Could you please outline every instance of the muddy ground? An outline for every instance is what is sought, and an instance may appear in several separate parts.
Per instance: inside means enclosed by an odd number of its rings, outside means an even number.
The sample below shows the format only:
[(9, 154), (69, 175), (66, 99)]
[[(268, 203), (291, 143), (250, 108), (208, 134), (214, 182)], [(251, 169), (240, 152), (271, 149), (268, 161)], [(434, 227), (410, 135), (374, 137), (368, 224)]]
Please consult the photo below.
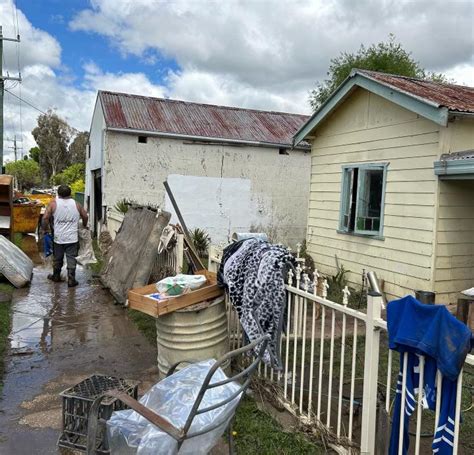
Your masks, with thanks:
[(59, 393), (94, 373), (106, 374), (140, 381), (140, 393), (148, 389), (157, 379), (156, 351), (138, 330), (123, 307), (115, 305), (110, 295), (83, 269), (78, 270), (79, 287), (69, 289), (66, 283), (54, 284), (46, 279), (50, 268), (42, 262), (33, 245), (28, 253), (36, 262), (31, 286), (15, 291), (12, 304), (13, 313), (11, 339), (11, 347), (6, 364), (3, 393), (0, 403), (0, 453), (19, 455), (69, 453), (57, 449), (57, 441), (60, 434), (62, 410)]

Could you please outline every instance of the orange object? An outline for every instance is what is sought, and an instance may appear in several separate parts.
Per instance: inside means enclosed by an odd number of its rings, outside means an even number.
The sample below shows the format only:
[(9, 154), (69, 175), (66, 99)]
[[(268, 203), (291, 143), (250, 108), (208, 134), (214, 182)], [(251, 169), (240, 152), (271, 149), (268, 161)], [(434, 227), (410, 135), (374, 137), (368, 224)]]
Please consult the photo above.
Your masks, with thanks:
[(43, 204), (37, 203), (31, 202), (33, 203), (19, 204), (13, 204), (13, 233), (35, 233), (37, 230), (43, 206)]

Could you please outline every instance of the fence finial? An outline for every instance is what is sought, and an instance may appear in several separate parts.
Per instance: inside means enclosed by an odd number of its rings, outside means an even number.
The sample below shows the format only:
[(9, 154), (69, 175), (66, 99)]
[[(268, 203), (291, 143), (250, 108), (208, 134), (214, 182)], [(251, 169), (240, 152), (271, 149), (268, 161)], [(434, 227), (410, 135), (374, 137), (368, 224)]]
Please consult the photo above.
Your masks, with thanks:
[(307, 273), (303, 273), (302, 277), (303, 283), (303, 290), (306, 292), (308, 292), (309, 288), (310, 279)]
[(344, 306), (347, 306), (349, 302), (349, 297), (351, 294), (347, 285), (346, 285), (343, 290), (343, 300), (342, 302)]
[(296, 246), (297, 259), (301, 258), (300, 257), (300, 254), (302, 245), (301, 243), (297, 243)]
[(301, 274), (303, 270), (303, 269), (299, 261), (296, 267), (296, 281), (298, 289), (299, 287), (299, 283), (301, 278)]
[(313, 293), (315, 296), (317, 295), (319, 279), (320, 275), (317, 269), (315, 269), (313, 273)]
[(294, 274), (292, 269), (290, 268), (288, 272), (288, 285), (291, 286), (293, 285), (293, 280)]
[(327, 279), (326, 277), (323, 282), (322, 295), (322, 296), (325, 300), (327, 297), (329, 286)]

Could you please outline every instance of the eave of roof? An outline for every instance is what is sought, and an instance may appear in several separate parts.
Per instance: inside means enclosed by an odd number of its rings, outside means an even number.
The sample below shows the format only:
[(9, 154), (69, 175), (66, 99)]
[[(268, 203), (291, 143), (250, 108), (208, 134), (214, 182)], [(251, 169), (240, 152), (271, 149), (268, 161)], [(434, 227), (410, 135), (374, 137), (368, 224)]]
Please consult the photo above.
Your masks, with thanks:
[(445, 126), (447, 125), (450, 110), (446, 107), (436, 102), (381, 81), (361, 70), (353, 70), (349, 76), (336, 90), (331, 96), (311, 117), (299, 130), (294, 136), (294, 144), (296, 145), (306, 138), (318, 125), (326, 119), (331, 112), (335, 109), (358, 87), (363, 88), (407, 109), (412, 111), (440, 125)]

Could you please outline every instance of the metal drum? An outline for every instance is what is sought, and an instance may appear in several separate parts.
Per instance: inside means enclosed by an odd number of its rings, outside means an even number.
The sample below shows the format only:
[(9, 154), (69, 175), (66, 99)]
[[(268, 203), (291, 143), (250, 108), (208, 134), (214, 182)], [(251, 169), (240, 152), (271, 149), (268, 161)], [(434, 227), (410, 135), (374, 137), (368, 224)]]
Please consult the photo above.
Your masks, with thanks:
[[(211, 301), (202, 302), (160, 317), (156, 321), (158, 360), (159, 373), (161, 378), (165, 377), (170, 366), (182, 360), (200, 361), (212, 358), (216, 359), (227, 353), (229, 349), (228, 328), (225, 300), (223, 295)], [(187, 365), (179, 365), (179, 369)]]

